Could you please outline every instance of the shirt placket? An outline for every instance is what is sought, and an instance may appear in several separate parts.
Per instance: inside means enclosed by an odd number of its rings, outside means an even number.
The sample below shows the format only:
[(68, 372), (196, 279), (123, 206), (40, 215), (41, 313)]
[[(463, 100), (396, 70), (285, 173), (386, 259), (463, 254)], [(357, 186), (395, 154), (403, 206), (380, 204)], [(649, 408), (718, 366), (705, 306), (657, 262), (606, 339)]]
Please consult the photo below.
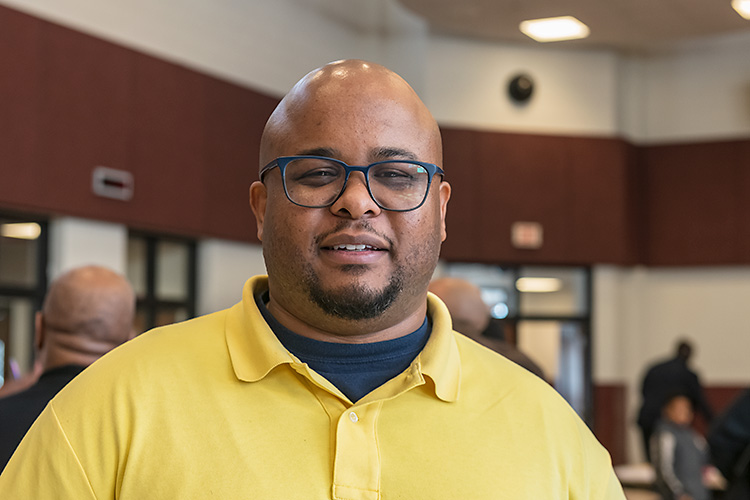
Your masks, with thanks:
[(381, 459), (378, 447), (377, 434), (377, 422), (382, 402), (371, 402), (371, 403), (351, 406), (340, 413), (336, 426), (336, 431), (333, 486), (333, 498), (337, 500), (379, 500), (380, 490)]

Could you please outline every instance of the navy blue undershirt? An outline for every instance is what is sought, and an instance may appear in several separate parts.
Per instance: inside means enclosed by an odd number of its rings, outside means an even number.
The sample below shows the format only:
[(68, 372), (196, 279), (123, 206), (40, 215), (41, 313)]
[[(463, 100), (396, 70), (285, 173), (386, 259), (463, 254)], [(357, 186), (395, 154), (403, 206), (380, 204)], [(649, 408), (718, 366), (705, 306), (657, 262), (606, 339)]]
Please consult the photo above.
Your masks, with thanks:
[(426, 317), (420, 328), (408, 335), (391, 340), (361, 344), (334, 343), (315, 340), (296, 334), (279, 323), (267, 309), (268, 291), (255, 295), (256, 302), (262, 315), (284, 347), (299, 359), (328, 380), (353, 402), (355, 402), (379, 386), (406, 370), (424, 347), (430, 335), (431, 327)]

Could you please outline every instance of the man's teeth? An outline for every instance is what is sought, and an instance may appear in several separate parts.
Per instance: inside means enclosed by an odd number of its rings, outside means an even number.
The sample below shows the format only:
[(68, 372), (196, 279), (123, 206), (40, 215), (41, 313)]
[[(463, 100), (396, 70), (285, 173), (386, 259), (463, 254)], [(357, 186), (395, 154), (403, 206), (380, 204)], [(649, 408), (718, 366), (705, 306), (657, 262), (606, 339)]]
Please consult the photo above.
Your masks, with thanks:
[(349, 244), (343, 245), (334, 245), (332, 249), (336, 250), (357, 251), (372, 250), (375, 248), (369, 245), (360, 244), (360, 245)]

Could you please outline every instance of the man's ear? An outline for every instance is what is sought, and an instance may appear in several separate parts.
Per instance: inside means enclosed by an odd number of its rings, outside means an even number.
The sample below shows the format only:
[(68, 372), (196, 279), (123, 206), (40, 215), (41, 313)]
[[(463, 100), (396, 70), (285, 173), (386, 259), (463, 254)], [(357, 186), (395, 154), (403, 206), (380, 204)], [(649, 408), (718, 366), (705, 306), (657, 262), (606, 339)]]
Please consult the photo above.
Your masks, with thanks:
[(445, 181), (441, 181), (439, 189), (440, 203), (441, 231), (441, 241), (445, 241), (447, 236), (445, 219), (447, 211), (447, 205), (450, 198), (451, 192), (451, 187), (449, 183)]
[(250, 186), (249, 193), (249, 203), (256, 220), (257, 234), (258, 239), (262, 241), (263, 231), (263, 226), (265, 218), (265, 214), (267, 198), (267, 190), (265, 185), (261, 181), (256, 181)]
[(38, 311), (35, 315), (35, 336), (34, 345), (37, 351), (41, 351), (43, 345), (45, 341), (44, 320), (42, 312)]

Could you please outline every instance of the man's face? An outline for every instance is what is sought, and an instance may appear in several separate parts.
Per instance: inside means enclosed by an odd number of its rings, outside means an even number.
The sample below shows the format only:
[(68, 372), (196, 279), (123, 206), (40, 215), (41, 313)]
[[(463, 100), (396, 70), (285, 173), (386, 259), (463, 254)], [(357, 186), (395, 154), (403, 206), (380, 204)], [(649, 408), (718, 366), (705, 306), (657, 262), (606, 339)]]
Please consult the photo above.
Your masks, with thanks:
[[(445, 237), (444, 218), (450, 187), (435, 176), (425, 205), (408, 213), (381, 210), (369, 196), (363, 176), (352, 172), (343, 195), (330, 207), (314, 209), (300, 207), (291, 203), (284, 194), (278, 167), (265, 175), (265, 202), (254, 204), (268, 272), (271, 297), (294, 316), (315, 327), (334, 331), (351, 327), (353, 321), (368, 321), (373, 329), (393, 326), (416, 308), (423, 307), (427, 286), (437, 262), (441, 242)], [(385, 92), (374, 91), (360, 93), (358, 98), (334, 98), (330, 95), (311, 100), (298, 108), (274, 138), (269, 157), (308, 154), (333, 157), (352, 165), (365, 165), (385, 159), (413, 159), (440, 164), (441, 155), (439, 138), (421, 113)]]

